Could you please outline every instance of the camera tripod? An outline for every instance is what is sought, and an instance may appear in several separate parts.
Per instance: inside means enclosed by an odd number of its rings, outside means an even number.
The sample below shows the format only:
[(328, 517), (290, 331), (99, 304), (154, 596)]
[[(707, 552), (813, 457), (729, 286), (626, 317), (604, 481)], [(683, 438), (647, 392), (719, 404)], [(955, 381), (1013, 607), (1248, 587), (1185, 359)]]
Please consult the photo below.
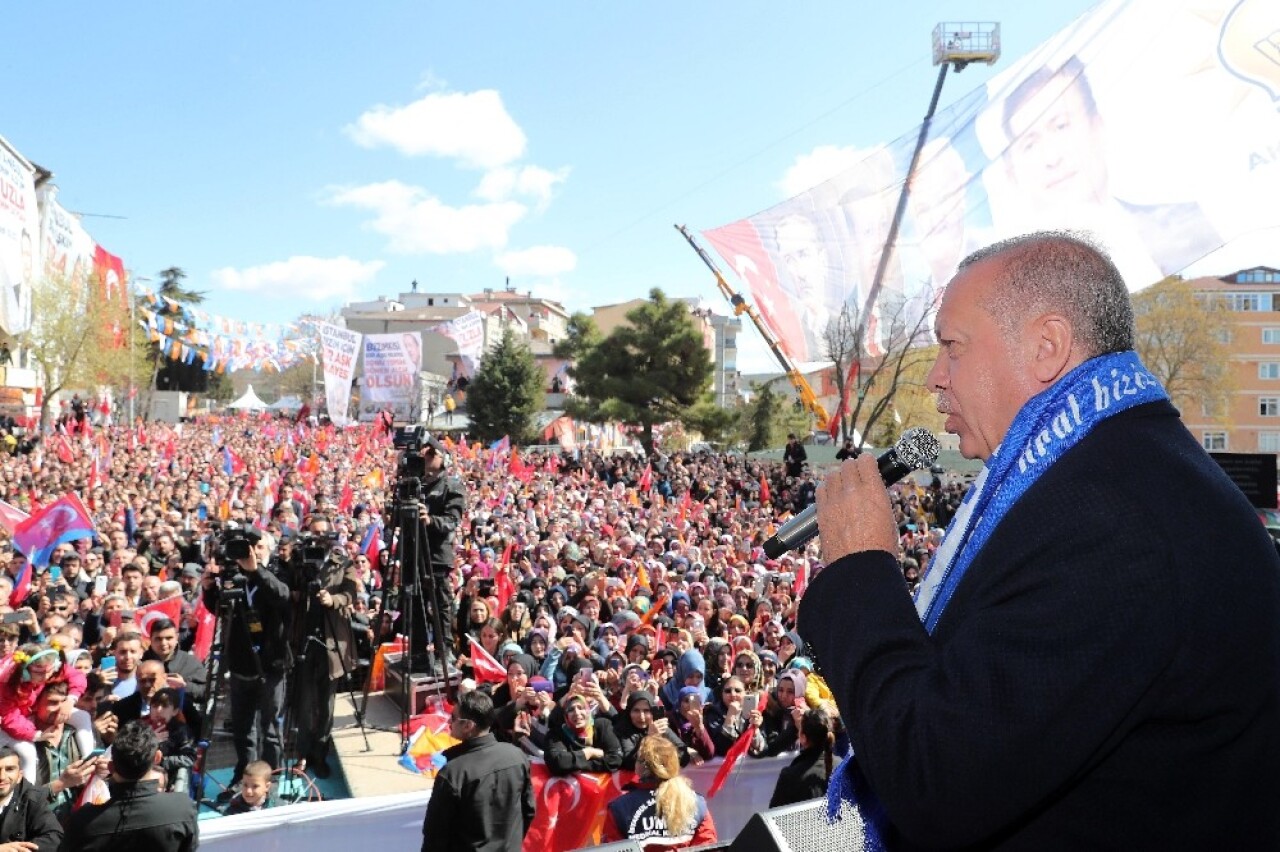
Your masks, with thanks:
[[(400, 565), (394, 586), (402, 617), (401, 632), (406, 638), (405, 647), (396, 666), (400, 676), (401, 736), (400, 753), (406, 752), (409, 742), (409, 721), (412, 716), (412, 673), (418, 667), (421, 673), (433, 674), (438, 670), (446, 689), (449, 681), (450, 657), (437, 583), (447, 582), (446, 578), (435, 573), (429, 547), (422, 546), (419, 507), (423, 497), (421, 480), (415, 477), (400, 477), (395, 486), (391, 530), (398, 531), (392, 562)], [(417, 664), (414, 645), (415, 623), (431, 627), (431, 640), (421, 650), (426, 665)], [(367, 678), (363, 699), (356, 718), (363, 716), (368, 704), (370, 683)], [(383, 637), (380, 632), (375, 638), (374, 648), (378, 647)], [(384, 612), (391, 608), (384, 604)]]

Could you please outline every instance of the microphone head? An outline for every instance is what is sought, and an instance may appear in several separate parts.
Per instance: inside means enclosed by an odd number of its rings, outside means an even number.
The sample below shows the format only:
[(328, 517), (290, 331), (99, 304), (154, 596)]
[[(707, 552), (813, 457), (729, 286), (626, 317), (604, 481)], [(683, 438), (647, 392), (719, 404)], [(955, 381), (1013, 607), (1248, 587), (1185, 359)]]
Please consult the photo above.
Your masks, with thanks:
[(940, 446), (937, 437), (926, 429), (918, 427), (907, 430), (901, 436), (894, 448), (899, 463), (913, 470), (928, 468), (934, 464), (939, 456)]

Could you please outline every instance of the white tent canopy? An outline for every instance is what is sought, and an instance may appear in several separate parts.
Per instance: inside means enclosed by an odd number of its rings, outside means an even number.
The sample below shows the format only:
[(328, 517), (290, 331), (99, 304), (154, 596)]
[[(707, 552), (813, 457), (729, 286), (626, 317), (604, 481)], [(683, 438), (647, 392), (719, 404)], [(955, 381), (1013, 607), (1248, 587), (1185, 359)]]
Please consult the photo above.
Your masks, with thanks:
[(229, 408), (237, 410), (266, 410), (269, 406), (258, 397), (250, 384), (243, 395), (228, 406)]
[(292, 395), (282, 397), (268, 407), (274, 411), (299, 411), (303, 406), (303, 402), (299, 397)]

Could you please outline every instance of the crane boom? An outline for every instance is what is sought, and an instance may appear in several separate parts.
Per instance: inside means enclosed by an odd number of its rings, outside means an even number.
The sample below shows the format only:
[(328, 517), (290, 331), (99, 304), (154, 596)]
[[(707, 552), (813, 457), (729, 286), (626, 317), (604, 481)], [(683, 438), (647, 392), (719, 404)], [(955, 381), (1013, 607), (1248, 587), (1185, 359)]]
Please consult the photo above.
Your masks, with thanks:
[(804, 408), (814, 416), (818, 430), (828, 430), (830, 416), (803, 375), (794, 365), (754, 307), (739, 293), (731, 287), (711, 257), (697, 242), (685, 225), (674, 225), (715, 276), (718, 288), (733, 306), (735, 315), (747, 314), (784, 370), (787, 377), (796, 391)]

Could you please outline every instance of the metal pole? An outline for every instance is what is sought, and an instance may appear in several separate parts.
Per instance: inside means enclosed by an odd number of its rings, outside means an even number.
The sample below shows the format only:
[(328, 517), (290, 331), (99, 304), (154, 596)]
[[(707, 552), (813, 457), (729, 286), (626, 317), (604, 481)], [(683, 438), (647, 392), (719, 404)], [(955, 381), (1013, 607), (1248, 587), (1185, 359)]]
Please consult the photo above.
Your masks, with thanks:
[[(877, 299), (907, 205), (911, 182), (929, 132), (950, 63), (942, 62), (929, 106), (922, 123), (916, 144), (903, 184), (895, 211), (877, 267), (872, 285), (867, 297), (855, 331), (854, 340), (856, 358), (862, 349), (862, 338), (869, 315)], [(858, 369), (859, 395), (863, 393), (861, 386), (861, 370)]]

